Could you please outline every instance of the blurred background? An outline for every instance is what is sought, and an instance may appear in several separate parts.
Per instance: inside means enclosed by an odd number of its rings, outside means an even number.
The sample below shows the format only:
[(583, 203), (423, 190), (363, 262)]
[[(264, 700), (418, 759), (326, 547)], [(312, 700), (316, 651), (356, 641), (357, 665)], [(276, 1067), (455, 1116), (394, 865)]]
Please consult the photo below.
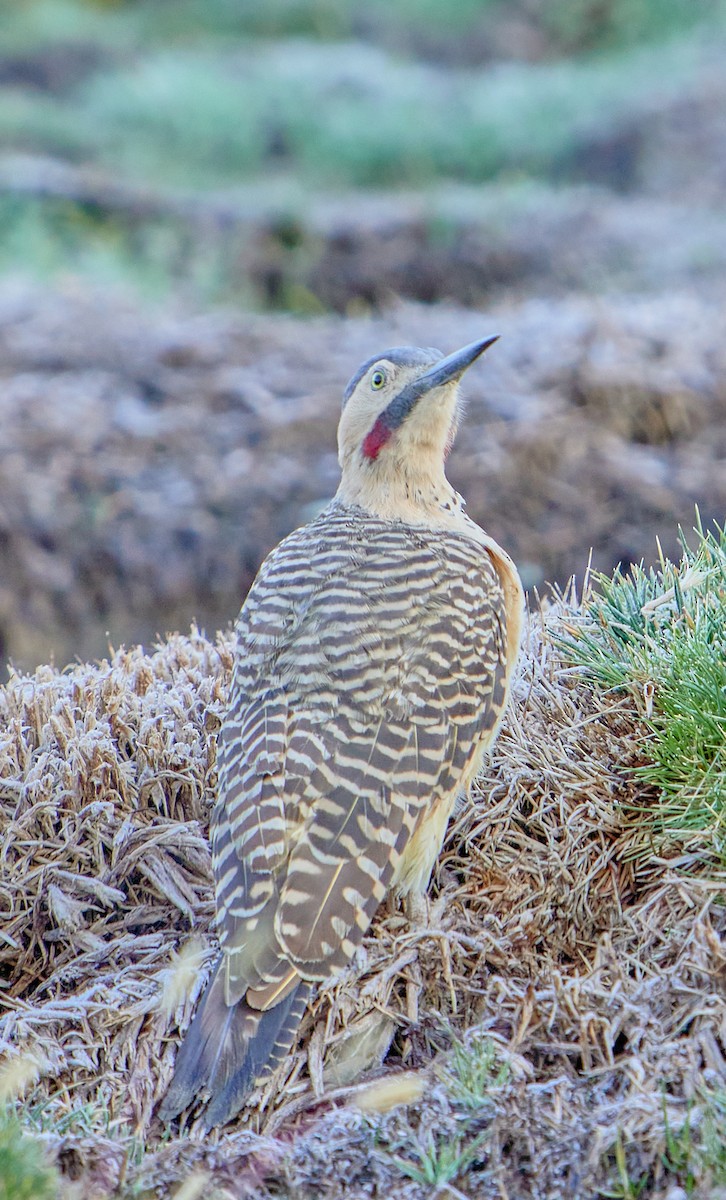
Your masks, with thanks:
[(466, 378), (468, 413), (449, 469), (473, 516), (514, 554), (530, 589), (583, 577), (591, 547), (596, 568), (657, 559), (656, 535), (667, 553), (676, 554), (678, 526), (723, 519), (726, 499), (726, 0), (148, 0), (0, 0), (0, 655), (20, 667), (103, 655), (109, 643), (146, 641), (197, 619), (210, 633), (233, 618), (263, 556), (280, 537), (318, 511), (337, 487), (335, 432), (342, 388), (360, 360), (395, 343), (435, 345), (445, 352), (493, 332), (503, 339)]

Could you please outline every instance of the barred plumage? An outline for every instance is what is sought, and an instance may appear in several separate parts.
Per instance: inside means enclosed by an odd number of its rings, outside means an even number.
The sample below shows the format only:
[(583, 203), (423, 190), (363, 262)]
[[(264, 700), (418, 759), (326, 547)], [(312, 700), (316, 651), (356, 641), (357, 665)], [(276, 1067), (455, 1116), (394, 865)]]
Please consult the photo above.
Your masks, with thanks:
[[(186, 1107), (202, 1087), (211, 1090), (208, 1125), (226, 1120), (238, 1110), (255, 1079), (288, 1051), (312, 985), (348, 963), (382, 898), (393, 887), (402, 893), (425, 889), (456, 797), (468, 787), (503, 715), (520, 634), (522, 591), (509, 557), (468, 518), (443, 473), (444, 449), (456, 420), (456, 380), (488, 343), (480, 343), (442, 362), (436, 351), (391, 350), (362, 367), (349, 386), (340, 432), (343, 479), (337, 497), (316, 520), (286, 538), (264, 562), (240, 615), (228, 713), (219, 737), (219, 798), (212, 814), (211, 830), (221, 960), (182, 1049), (162, 1113), (167, 1119)], [(387, 378), (388, 393), (371, 401), (375, 371)], [(428, 421), (418, 420), (425, 404), (431, 408)]]

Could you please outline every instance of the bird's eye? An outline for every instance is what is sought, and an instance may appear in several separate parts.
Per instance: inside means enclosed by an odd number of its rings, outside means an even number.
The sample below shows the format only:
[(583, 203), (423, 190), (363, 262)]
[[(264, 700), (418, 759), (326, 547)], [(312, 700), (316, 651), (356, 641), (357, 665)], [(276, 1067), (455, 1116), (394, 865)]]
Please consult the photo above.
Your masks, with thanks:
[(371, 385), (374, 389), (378, 390), (382, 388), (386, 381), (386, 376), (382, 370), (375, 370), (371, 377)]

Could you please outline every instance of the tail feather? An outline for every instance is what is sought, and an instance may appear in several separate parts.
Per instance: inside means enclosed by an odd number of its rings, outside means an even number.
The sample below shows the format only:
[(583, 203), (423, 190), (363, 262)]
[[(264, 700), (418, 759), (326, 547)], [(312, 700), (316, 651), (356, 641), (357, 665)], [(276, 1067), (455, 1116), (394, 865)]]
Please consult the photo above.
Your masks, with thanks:
[(301, 980), (278, 1004), (265, 1011), (256, 1010), (243, 999), (230, 1006), (225, 1003), (224, 977), (220, 970), (222, 960), (220, 956), (178, 1053), (171, 1085), (158, 1110), (162, 1121), (169, 1122), (189, 1106), (202, 1091), (208, 1090), (210, 1098), (204, 1122), (207, 1129), (231, 1120), (243, 1105), (246, 1096), (260, 1077), (276, 1066), (290, 1049), (310, 994), (310, 985)]
[[(258, 1024), (253, 1038), (247, 1042), (242, 1060), (228, 1057), (214, 1079), (211, 1098), (205, 1117), (206, 1128), (224, 1124), (235, 1116), (242, 1106), (247, 1095), (259, 1078), (274, 1069), (290, 1050), (311, 992), (311, 986), (302, 980), (279, 1004), (258, 1015)], [(240, 1005), (251, 1011), (243, 1000)]]

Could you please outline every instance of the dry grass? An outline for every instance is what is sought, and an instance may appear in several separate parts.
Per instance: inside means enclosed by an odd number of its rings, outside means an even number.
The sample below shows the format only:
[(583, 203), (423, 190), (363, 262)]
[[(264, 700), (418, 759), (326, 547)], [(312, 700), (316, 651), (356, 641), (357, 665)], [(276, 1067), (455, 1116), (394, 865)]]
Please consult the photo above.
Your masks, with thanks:
[[(553, 639), (563, 620), (562, 605), (533, 620), (509, 719), (476, 793), (454, 820), (434, 880), (427, 919), (411, 918), (392, 903), (380, 911), (359, 962), (315, 999), (297, 1049), (281, 1072), (254, 1096), (236, 1128), (201, 1139), (195, 1128), (165, 1133), (152, 1113), (171, 1075), (178, 1026), (187, 1022), (213, 952), (206, 821), (214, 789), (214, 736), (231, 662), (230, 637), (173, 636), (150, 653), (120, 650), (103, 663), (13, 677), (0, 694), (0, 797), (3, 838), (0, 865), (0, 1091), (18, 1099), (25, 1124), (40, 1130), (74, 1200), (111, 1196), (208, 1197), (425, 1197), (666, 1196), (670, 1186), (704, 1198), (726, 1184), (726, 1164), (718, 1149), (726, 1113), (724, 878), (683, 875), (677, 862), (628, 855), (633, 823), (622, 818), (644, 786), (629, 771), (642, 760), (643, 731), (631, 700), (600, 694), (558, 660)], [(392, 1043), (375, 1085), (336, 1085), (324, 1071), (361, 1030)]]

